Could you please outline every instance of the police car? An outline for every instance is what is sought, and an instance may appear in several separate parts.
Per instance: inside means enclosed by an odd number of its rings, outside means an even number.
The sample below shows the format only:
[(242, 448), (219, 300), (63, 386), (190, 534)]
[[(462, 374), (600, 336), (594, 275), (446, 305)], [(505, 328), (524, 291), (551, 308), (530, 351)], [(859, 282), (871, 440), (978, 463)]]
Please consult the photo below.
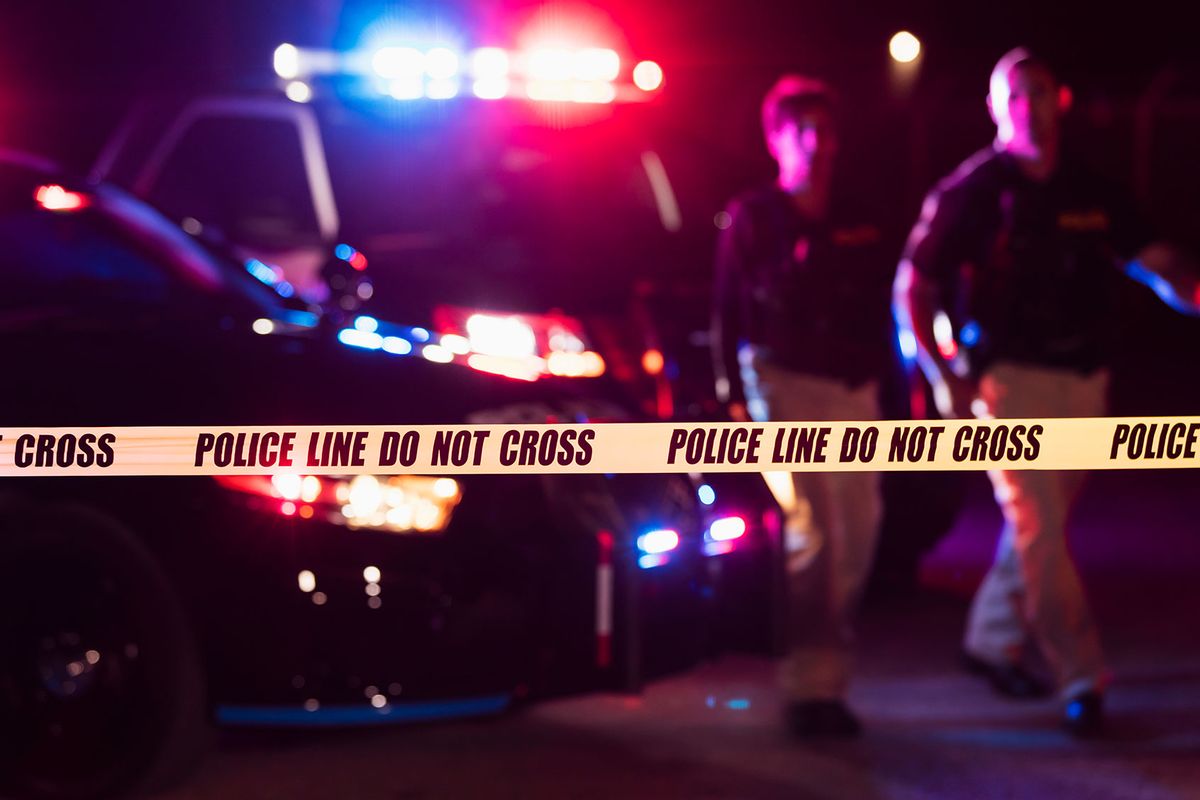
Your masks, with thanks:
[[(659, 63), (634, 54), (619, 31), (598, 21), (564, 18), (549, 24), (529, 23), (490, 37), (414, 22), (372, 21), (335, 50), (280, 44), (262, 64), (273, 67), (270, 83), (230, 95), (145, 100), (116, 132), (95, 163), (93, 175), (120, 183), (195, 234), (272, 268), (296, 295), (324, 305), (332, 316), (368, 311), (422, 327), (449, 346), (425, 351), (518, 381), (553, 374), (585, 376), (600, 373), (624, 386), (644, 414), (666, 419), (715, 413), (706, 336), (708, 297), (701, 287), (711, 258), (711, 213), (700, 213), (703, 191), (679, 192), (682, 177), (714, 169), (682, 155), (678, 138), (664, 136), (655, 113), (667, 80)], [(712, 570), (735, 571), (734, 560), (755, 562), (747, 574), (762, 574), (774, 535), (762, 519), (776, 506), (755, 477), (726, 477), (721, 501), (707, 507), (713, 517), (742, 515), (746, 532), (714, 546)], [(733, 595), (746, 597), (767, 581), (749, 578)], [(377, 347), (382, 339), (371, 331), (347, 341)], [(487, 352), (467, 352), (486, 330)], [(765, 617), (758, 603), (748, 616)]]
[[(266, 475), (210, 478), (13, 478), (0, 483), (0, 719), (0, 789), (18, 794), (91, 795), (153, 785), (193, 761), (210, 725), (345, 725), (424, 720), (499, 712), (521, 698), (584, 688), (636, 686), (645, 676), (694, 663), (713, 644), (706, 542), (736, 539), (735, 522), (709, 528), (695, 485), (682, 476), (360, 476), (352, 478)], [(619, 387), (606, 376), (560, 375), (503, 350), (523, 329), (466, 322), (465, 346), (423, 327), (346, 312), (337, 296), (358, 296), (349, 283), (318, 304), (302, 300), (281, 271), (180, 227), (114, 185), (76, 179), (41, 159), (7, 153), (0, 160), (0, 339), (7, 375), (0, 410), (5, 428), (196, 424), (389, 424), (628, 419)], [(559, 330), (555, 349), (548, 322), (533, 335), (538, 345), (595, 364), (582, 330)], [(520, 378), (505, 377), (496, 358), (529, 371)]]
[[(645, 397), (650, 411), (666, 417), (662, 358), (655, 359), (654, 321), (630, 310), (634, 284), (680, 261), (682, 208), (643, 113), (662, 89), (662, 67), (614, 49), (545, 34), (512, 46), (374, 25), (350, 49), (334, 51), (281, 45), (274, 52), (275, 85), (224, 95), (146, 100), (126, 119), (100, 155), (92, 176), (122, 185), (189, 230), (276, 269), (301, 298), (328, 302), (330, 285), (368, 276), (355, 293), (342, 292), (337, 301), (427, 328), (436, 335), (471, 336), (466, 323), (494, 326), (517, 320), (511, 338), (495, 337), (498, 357), (540, 357), (548, 373), (592, 374), (604, 370)], [(561, 353), (578, 351), (578, 323), (585, 324), (603, 361), (551, 355), (553, 343)], [(508, 363), (478, 358), (475, 364), (519, 379), (530, 375)], [(340, 257), (343, 275), (321, 274), (331, 251)], [(521, 332), (530, 328), (547, 332), (542, 347)]]

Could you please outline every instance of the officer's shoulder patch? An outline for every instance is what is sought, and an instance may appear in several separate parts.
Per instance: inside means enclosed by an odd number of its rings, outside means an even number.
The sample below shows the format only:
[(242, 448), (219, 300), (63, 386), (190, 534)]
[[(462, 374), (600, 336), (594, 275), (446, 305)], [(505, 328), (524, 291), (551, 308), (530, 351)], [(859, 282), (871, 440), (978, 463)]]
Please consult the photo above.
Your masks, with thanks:
[(876, 226), (868, 224), (857, 224), (859, 225), (844, 226), (833, 229), (831, 236), (833, 243), (838, 246), (849, 247), (863, 246), (877, 243), (881, 237), (880, 229)]
[(1071, 209), (1060, 212), (1057, 220), (1060, 230), (1074, 233), (1103, 232), (1109, 230), (1111, 223), (1110, 217), (1103, 209), (1095, 208)]

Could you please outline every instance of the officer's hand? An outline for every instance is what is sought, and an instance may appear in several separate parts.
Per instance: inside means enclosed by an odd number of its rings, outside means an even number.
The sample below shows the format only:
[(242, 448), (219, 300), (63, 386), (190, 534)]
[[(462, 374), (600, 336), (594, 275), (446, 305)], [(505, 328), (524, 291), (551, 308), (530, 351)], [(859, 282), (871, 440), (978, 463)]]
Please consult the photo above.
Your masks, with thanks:
[(942, 418), (947, 419), (969, 419), (974, 417), (972, 410), (972, 404), (977, 395), (977, 388), (973, 382), (953, 374), (945, 374), (941, 380), (933, 384), (933, 394), (935, 403)]
[(733, 402), (727, 406), (727, 411), (731, 420), (737, 422), (747, 422), (751, 421), (745, 403)]

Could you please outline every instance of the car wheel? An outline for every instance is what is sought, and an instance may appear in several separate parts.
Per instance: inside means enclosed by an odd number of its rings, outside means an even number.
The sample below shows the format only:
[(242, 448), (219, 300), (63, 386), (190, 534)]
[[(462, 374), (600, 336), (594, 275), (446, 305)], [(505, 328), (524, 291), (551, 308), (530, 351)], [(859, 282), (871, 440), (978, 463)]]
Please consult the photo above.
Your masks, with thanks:
[(197, 648), (184, 613), (159, 565), (136, 537), (109, 517), (81, 507), (39, 506), (26, 502), (0, 506), (0, 697), (0, 788), (23, 797), (83, 797), (153, 790), (165, 786), (195, 763), (207, 735), (207, 703)]

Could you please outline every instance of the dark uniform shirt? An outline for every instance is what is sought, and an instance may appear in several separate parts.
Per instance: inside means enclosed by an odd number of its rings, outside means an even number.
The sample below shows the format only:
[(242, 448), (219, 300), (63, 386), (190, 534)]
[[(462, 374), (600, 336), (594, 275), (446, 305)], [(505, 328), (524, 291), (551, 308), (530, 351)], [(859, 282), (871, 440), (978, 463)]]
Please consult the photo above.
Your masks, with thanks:
[(881, 230), (857, 216), (843, 204), (835, 202), (826, 220), (809, 220), (800, 214), (792, 197), (774, 185), (747, 192), (729, 206), (730, 224), (719, 240), (714, 289), (713, 345), (717, 378), (729, 381), (730, 402), (745, 402), (737, 356), (740, 344), (753, 344), (760, 356), (776, 365), (802, 373), (834, 379), (854, 387), (882, 375), (889, 360), (892, 323), (890, 310), (891, 258), (883, 252)]
[(941, 305), (948, 312), (959, 346), (966, 349), (972, 373), (978, 376), (988, 365), (1001, 360), (1087, 372), (1104, 365), (1115, 328), (1115, 300), (1119, 287), (1118, 263), (1131, 258), (1150, 238), (1130, 204), (1121, 193), (1081, 168), (1063, 164), (1048, 181), (1036, 182), (1026, 177), (1012, 155), (989, 148), (971, 157), (929, 194), (905, 252), (916, 271), (939, 286)]

